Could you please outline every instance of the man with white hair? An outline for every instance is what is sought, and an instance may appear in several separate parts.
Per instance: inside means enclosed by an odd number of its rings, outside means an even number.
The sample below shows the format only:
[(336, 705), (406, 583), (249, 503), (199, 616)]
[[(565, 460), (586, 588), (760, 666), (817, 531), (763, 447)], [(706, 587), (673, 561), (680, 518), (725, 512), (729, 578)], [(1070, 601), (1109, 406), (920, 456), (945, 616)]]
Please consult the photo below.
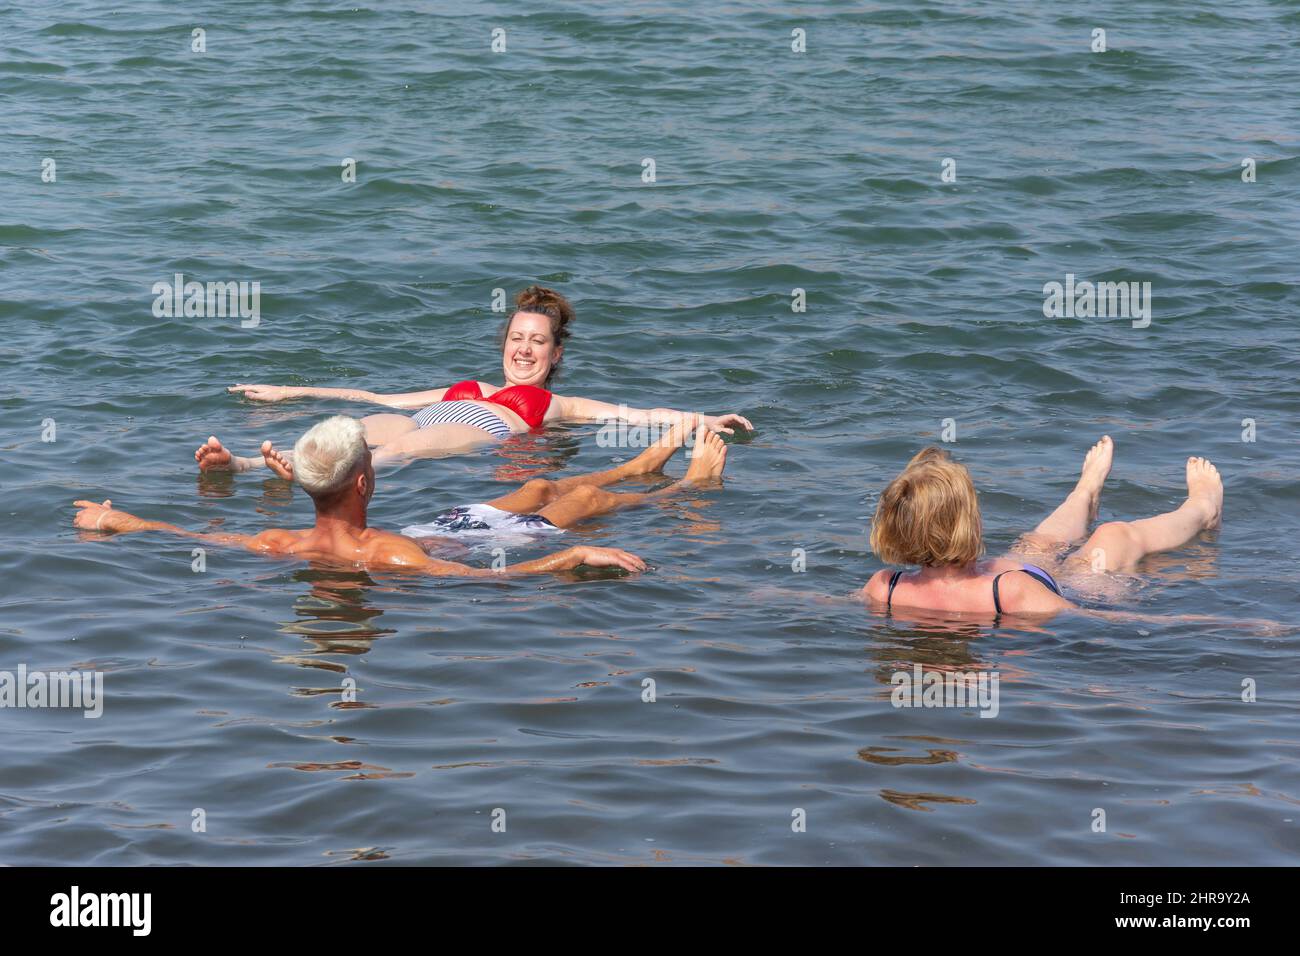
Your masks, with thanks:
[[(698, 487), (714, 484), (721, 479), (727, 460), (727, 445), (707, 427), (700, 427), (700, 416), (694, 413), (673, 425), (636, 457), (612, 469), (554, 480), (537, 478), (529, 480), (514, 491), (490, 501), (459, 506), (438, 513), (429, 522), (404, 526), (400, 534), (422, 541), (466, 536), (488, 537), (499, 540), (559, 533), (593, 517), (644, 504)], [(319, 474), (320, 463), (311, 460), (295, 466), (299, 456), (297, 445), (292, 453), (281, 453), (269, 441), (263, 443), (262, 454), (267, 466), (282, 479), (299, 481), (309, 492), (329, 477)], [(610, 492), (606, 487), (629, 480), (662, 474), (663, 468), (694, 432), (690, 463), (684, 477), (670, 485), (651, 492)]]
[(539, 559), (510, 566), (499, 572), (433, 559), (411, 538), (367, 526), (366, 510), (374, 491), (375, 474), (361, 422), (345, 416), (336, 416), (314, 425), (294, 446), (294, 476), (312, 498), (316, 513), (315, 527), (304, 530), (269, 529), (256, 535), (193, 532), (164, 522), (150, 521), (112, 508), (111, 499), (99, 504), (79, 499), (74, 523), (78, 528), (108, 532), (164, 531), (219, 544), (244, 547), (261, 553), (293, 556), (308, 560), (328, 560), (369, 567), (409, 570), (436, 575), (485, 576), (496, 574), (534, 574), (569, 570), (579, 566), (620, 567), (632, 573), (646, 569), (640, 557), (618, 549), (585, 546), (573, 547)]

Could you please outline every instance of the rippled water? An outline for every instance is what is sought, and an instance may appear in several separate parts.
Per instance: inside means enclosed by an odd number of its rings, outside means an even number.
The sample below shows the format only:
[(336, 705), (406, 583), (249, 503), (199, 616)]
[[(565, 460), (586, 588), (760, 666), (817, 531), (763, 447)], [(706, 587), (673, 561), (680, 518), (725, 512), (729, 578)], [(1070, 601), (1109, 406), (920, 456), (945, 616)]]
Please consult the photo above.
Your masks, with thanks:
[[(26, 3), (0, 9), (0, 369), (3, 391), (0, 669), (90, 667), (106, 671), (103, 718), (50, 710), (0, 711), (0, 861), (11, 862), (316, 864), (344, 862), (1289, 864), (1300, 847), (1296, 538), (1300, 345), (1296, 275), (1300, 12), (1293, 3), (1063, 4), (973, 3), (646, 5), (210, 3), (191, 13), (167, 4)], [(732, 449), (726, 488), (615, 516), (569, 538), (636, 550), (654, 569), (630, 581), (594, 573), (564, 580), (416, 583), (209, 551), (206, 573), (192, 573), (190, 542), (148, 534), (85, 542), (71, 528), (73, 498), (102, 497), (148, 517), (247, 532), (308, 521), (309, 501), (280, 481), (197, 481), (190, 453), (211, 432), (240, 448), (297, 433), (336, 404), (251, 405), (224, 393), (235, 380), (353, 386), (396, 391), (499, 376), (491, 293), (536, 279), (570, 293), (580, 312), (560, 391), (617, 401), (745, 412), (759, 431)], [(993, 552), (1040, 519), (1070, 487), (1086, 445), (1108, 431), (1119, 449), (1101, 517), (1136, 518), (1177, 504), (1185, 455), (1209, 455), (1226, 475), (1223, 532), (1148, 564), (1117, 606), (1148, 613), (1264, 617), (1288, 626), (1271, 632), (1188, 622), (1125, 624), (1067, 615), (1045, 627), (907, 624), (837, 601), (879, 567), (862, 534), (880, 488), (919, 446), (938, 439), (946, 418), (980, 487)], [(621, 458), (575, 426), (455, 460), (420, 462), (381, 476), (373, 522), (394, 528), (537, 474), (576, 474)], [(999, 673), (1001, 713), (891, 707), (890, 675), (915, 664)], [(151, 286), (179, 272), (198, 280), (261, 282), (261, 322), (153, 317)], [(1043, 317), (1043, 287), (1066, 277), (1152, 282), (1153, 321)], [(341, 182), (342, 159), (357, 159), (357, 183)], [(807, 313), (791, 313), (793, 288), (806, 289)], [(190, 52), (193, 28), (206, 29), (206, 53)], [(807, 53), (791, 52), (793, 29), (806, 29)]]

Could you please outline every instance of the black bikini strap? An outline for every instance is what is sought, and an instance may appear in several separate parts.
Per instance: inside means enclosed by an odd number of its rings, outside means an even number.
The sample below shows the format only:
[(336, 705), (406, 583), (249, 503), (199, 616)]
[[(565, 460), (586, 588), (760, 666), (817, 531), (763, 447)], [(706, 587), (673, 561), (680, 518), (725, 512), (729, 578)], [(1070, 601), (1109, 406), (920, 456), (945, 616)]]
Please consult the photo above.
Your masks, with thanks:
[(1005, 574), (1020, 571), (1027, 574), (1045, 587), (1049, 587), (1055, 593), (1060, 594), (1059, 590), (1049, 585), (1038, 575), (1026, 568), (1019, 569), (1010, 569), (996, 575), (992, 583), (993, 597), (997, 614), (1000, 615), (1003, 613), (1000, 602), (999, 595), (998, 579)]
[(1001, 576), (1011, 571), (1005, 571), (996, 575), (993, 580), (992, 585), (993, 598), (995, 606), (996, 614), (1000, 616), (1003, 612), (1000, 602), (999, 593), (999, 586), (998, 582)]
[(887, 609), (892, 608), (892, 594), (897, 583), (903, 572), (902, 570), (896, 570), (890, 578), (887, 599)]

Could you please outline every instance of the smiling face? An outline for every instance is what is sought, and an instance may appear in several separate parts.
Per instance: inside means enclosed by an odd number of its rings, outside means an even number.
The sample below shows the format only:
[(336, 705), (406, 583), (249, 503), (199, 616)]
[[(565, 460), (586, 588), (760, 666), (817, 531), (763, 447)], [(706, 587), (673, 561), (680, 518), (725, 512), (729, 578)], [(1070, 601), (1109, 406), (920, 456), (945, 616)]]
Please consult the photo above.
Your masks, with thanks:
[(512, 318), (505, 337), (503, 352), (503, 370), (507, 382), (512, 385), (524, 384), (543, 387), (553, 367), (559, 362), (563, 352), (563, 346), (556, 344), (552, 328), (552, 321), (548, 316), (538, 313), (521, 311)]

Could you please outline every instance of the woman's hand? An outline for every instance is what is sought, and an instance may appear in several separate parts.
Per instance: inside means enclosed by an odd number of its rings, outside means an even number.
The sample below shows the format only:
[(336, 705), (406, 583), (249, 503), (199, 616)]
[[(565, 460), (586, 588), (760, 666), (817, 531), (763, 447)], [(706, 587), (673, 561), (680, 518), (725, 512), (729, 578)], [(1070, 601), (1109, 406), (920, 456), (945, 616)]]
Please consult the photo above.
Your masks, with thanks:
[(237, 384), (228, 388), (229, 393), (241, 393), (246, 397), (256, 401), (271, 402), (276, 402), (300, 396), (300, 390), (294, 387), (256, 384)]
[(708, 428), (715, 433), (724, 433), (730, 435), (734, 434), (734, 426), (739, 426), (749, 431), (754, 430), (750, 420), (738, 414), (731, 413), (718, 416), (711, 416), (701, 415), (700, 424)]

